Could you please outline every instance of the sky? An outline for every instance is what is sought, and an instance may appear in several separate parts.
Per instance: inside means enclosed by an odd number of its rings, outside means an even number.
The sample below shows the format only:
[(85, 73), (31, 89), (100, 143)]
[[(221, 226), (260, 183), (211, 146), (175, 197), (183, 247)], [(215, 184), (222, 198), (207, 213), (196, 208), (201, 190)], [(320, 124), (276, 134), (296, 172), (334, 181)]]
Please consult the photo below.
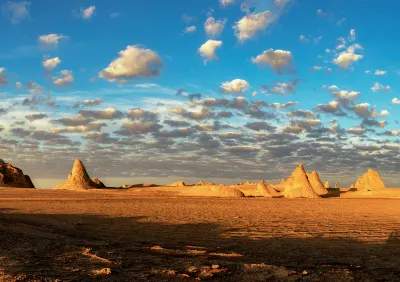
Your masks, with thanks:
[(109, 186), (138, 183), (165, 184), (179, 180), (191, 183), (201, 180), (230, 184), (265, 179), (274, 183), (289, 175), (300, 162), (308, 171), (317, 170), (322, 180), (348, 187), (369, 168), (378, 170), (387, 187), (400, 187), (398, 175), (400, 168), (400, 65), (400, 37), (396, 36), (400, 23), (397, 13), (400, 4), (395, 1), (339, 0), (335, 1), (305, 0), (172, 0), (95, 1), (75, 0), (3, 1), (0, 6), (0, 158), (20, 168), (32, 178), (37, 187), (50, 188), (66, 179), (76, 157), (83, 161), (92, 177), (99, 177)]

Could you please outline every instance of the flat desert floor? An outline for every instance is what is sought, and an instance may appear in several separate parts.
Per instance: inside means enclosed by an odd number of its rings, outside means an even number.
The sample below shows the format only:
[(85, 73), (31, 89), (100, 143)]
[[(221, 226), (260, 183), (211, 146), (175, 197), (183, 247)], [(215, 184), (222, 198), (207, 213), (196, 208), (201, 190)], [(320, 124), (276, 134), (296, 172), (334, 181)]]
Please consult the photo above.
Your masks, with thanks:
[(198, 280), (231, 281), (400, 281), (400, 199), (289, 199), (184, 197), (158, 191), (115, 191), (79, 192), (16, 189), (0, 189), (0, 281), (91, 281), (96, 280), (119, 281), (194, 281)]

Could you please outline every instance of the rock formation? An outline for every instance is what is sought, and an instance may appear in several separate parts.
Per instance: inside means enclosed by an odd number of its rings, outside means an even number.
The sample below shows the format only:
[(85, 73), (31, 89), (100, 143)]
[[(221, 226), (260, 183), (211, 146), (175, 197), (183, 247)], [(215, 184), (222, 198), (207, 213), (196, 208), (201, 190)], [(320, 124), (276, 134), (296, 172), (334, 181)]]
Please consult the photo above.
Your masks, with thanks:
[(20, 188), (35, 188), (29, 176), (28, 175), (24, 175), (21, 169), (17, 168), (12, 165), (8, 163), (6, 163), (2, 160), (0, 158), (0, 187), (2, 186), (6, 186)]
[(178, 181), (176, 182), (175, 182), (171, 184), (167, 185), (169, 186), (178, 187), (186, 186), (186, 184), (182, 181)]
[(356, 188), (355, 185), (356, 184), (351, 184), (351, 186), (349, 188), (351, 189)]
[(378, 172), (372, 169), (368, 169), (368, 170), (363, 176), (358, 179), (355, 185), (355, 189), (362, 191), (367, 191), (380, 190), (385, 188), (385, 186)]
[(335, 183), (335, 188), (340, 188), (338, 183)]
[(218, 186), (214, 186), (219, 192), (219, 196), (224, 197), (245, 197), (245, 195), (243, 192), (236, 188), (228, 186), (220, 185)]
[(264, 179), (259, 183), (257, 185), (257, 194), (264, 197), (279, 197), (280, 195), (280, 194), (275, 188), (272, 184), (267, 184)]
[(97, 181), (102, 184), (99, 184), (94, 182), (89, 176), (82, 162), (78, 159), (76, 159), (73, 166), (72, 171), (72, 173), (68, 175), (68, 180), (65, 182), (54, 187), (54, 189), (63, 190), (79, 190), (96, 189), (103, 188), (104, 184), (100, 182), (102, 181)]
[(307, 173), (307, 176), (310, 183), (315, 192), (319, 195), (326, 195), (328, 192), (324, 186), (322, 182), (319, 177), (318, 173), (316, 171), (312, 171), (312, 173)]
[(324, 185), (324, 186), (326, 189), (330, 188), (330, 186), (329, 181), (326, 181)]
[(302, 164), (300, 164), (293, 172), (291, 177), (285, 182), (284, 189), (283, 193), (285, 198), (319, 198), (319, 196), (314, 190), (310, 183), (306, 173)]
[(203, 181), (199, 181), (197, 184), (198, 186), (202, 186), (207, 184)]
[(92, 181), (98, 185), (99, 185), (100, 188), (106, 188), (106, 186), (97, 178), (92, 178)]

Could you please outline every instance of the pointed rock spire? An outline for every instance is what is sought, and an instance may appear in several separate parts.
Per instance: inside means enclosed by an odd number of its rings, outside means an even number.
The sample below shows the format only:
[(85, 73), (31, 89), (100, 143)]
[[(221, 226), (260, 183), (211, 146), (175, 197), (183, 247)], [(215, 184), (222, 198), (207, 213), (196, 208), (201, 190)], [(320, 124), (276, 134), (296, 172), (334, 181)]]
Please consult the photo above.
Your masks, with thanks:
[(326, 189), (330, 188), (330, 184), (329, 181), (326, 181), (324, 185), (324, 186)]
[(68, 181), (65, 182), (56, 186), (54, 189), (69, 190), (83, 190), (101, 188), (105, 188), (104, 184), (98, 179), (97, 179), (95, 183), (89, 176), (82, 162), (78, 159), (76, 159), (73, 166), (72, 171), (72, 173), (68, 175)]
[(318, 173), (316, 171), (312, 171), (312, 173), (308, 174), (307, 175), (310, 183), (315, 192), (319, 195), (326, 195), (328, 192), (325, 188), (322, 182), (319, 177)]
[(385, 186), (378, 172), (372, 169), (368, 169), (368, 170), (363, 176), (358, 179), (355, 185), (355, 186), (358, 190), (362, 190), (367, 191), (384, 189), (386, 187)]
[(285, 184), (283, 194), (284, 192), (284, 197), (289, 198), (319, 198), (319, 196), (314, 190), (310, 183), (304, 168), (301, 163), (293, 172), (291, 177), (287, 180)]

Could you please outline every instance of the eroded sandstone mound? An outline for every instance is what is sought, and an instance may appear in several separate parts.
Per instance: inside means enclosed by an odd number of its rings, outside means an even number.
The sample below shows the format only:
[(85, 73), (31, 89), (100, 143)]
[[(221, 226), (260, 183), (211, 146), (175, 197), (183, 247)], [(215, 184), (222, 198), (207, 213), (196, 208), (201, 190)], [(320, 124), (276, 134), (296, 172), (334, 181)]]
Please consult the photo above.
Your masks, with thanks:
[(101, 187), (99, 188), (105, 188), (107, 187), (103, 184), (105, 183), (103, 183), (98, 179), (100, 178), (92, 178), (92, 181), (98, 185)]
[(7, 186), (19, 188), (35, 188), (29, 176), (28, 175), (24, 175), (21, 169), (17, 168), (12, 165), (8, 163), (6, 163), (2, 160), (0, 158), (0, 186)]
[(324, 185), (324, 186), (326, 189), (330, 188), (330, 184), (329, 181), (326, 181)]
[(319, 195), (326, 195), (328, 192), (324, 186), (317, 172), (316, 171), (312, 171), (312, 173), (307, 173), (307, 176), (310, 183), (315, 192)]
[(68, 180), (65, 182), (54, 187), (54, 189), (63, 190), (81, 190), (96, 189), (103, 188), (105, 187), (103, 183), (99, 180), (97, 179), (95, 183), (89, 176), (82, 162), (78, 159), (76, 159), (73, 166), (72, 173), (68, 175)]
[(372, 169), (368, 169), (368, 170), (363, 176), (358, 179), (355, 185), (356, 190), (367, 191), (380, 190), (385, 188), (385, 186), (378, 172)]
[(291, 177), (285, 182), (284, 191), (283, 190), (284, 197), (289, 198), (319, 198), (319, 196), (314, 190), (308, 178), (304, 168), (301, 163), (293, 172)]
[(167, 186), (170, 186), (175, 187), (179, 187), (186, 186), (186, 184), (182, 181), (178, 181), (173, 183), (172, 183)]
[(202, 186), (207, 184), (203, 181), (199, 181), (197, 184), (198, 186)]
[(259, 183), (257, 185), (257, 194), (264, 197), (276, 197), (280, 196), (280, 193), (276, 190), (274, 186), (270, 184), (267, 184), (264, 179)]

